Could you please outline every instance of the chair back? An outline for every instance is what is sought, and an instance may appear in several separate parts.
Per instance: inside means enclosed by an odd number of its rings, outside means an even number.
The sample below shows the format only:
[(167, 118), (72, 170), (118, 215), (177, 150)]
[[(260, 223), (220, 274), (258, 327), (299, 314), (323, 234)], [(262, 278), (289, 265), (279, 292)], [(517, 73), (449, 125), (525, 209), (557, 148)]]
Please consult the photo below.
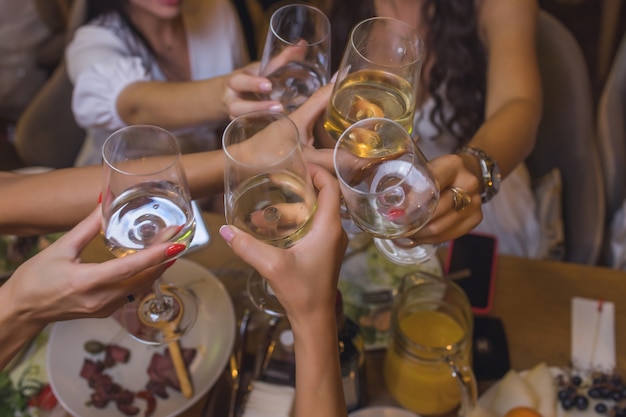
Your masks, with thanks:
[[(29, 104), (17, 121), (14, 146), (19, 157), (26, 166), (40, 166), (52, 168), (61, 168), (73, 166), (76, 157), (83, 143), (86, 133), (76, 122), (71, 108), (73, 86), (68, 76), (64, 60), (57, 67), (41, 89)], [(85, 21), (85, 0), (73, 0), (66, 30), (66, 43), (70, 42), (75, 30)]]
[(597, 142), (604, 175), (604, 182), (606, 197), (606, 214), (607, 226), (605, 236), (605, 247), (603, 253), (604, 260), (608, 262), (608, 242), (611, 223), (626, 197), (626, 33), (621, 41), (599, 99), (597, 115)]
[(526, 161), (532, 178), (537, 181), (554, 168), (559, 168), (562, 180), (562, 200), (565, 253), (565, 260), (585, 264), (595, 264), (598, 259), (603, 238), (605, 209), (602, 172), (594, 138), (594, 123), (591, 84), (587, 65), (579, 45), (570, 31), (556, 18), (542, 10), (538, 18), (537, 50), (543, 93), (543, 114), (538, 130), (535, 148)]

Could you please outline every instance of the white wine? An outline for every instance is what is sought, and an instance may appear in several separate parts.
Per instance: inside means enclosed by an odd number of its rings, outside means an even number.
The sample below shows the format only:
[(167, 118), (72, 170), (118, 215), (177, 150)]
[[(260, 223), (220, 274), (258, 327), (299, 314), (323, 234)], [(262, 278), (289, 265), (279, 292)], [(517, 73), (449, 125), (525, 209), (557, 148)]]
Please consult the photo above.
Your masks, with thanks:
[(354, 221), (365, 230), (380, 238), (394, 238), (406, 236), (414, 233), (430, 220), (438, 202), (438, 189), (432, 178), (424, 168), (416, 167), (411, 160), (412, 156), (408, 153), (401, 153), (392, 159), (386, 158), (374, 158), (361, 170), (355, 171), (350, 178), (343, 178), (345, 184), (340, 181), (343, 196)]
[(272, 83), (272, 90), (270, 94), (261, 98), (279, 101), (288, 113), (296, 109), (310, 97), (314, 92), (327, 83), (327, 73), (321, 68), (306, 62), (292, 61), (266, 76)]
[(155, 244), (170, 241), (188, 245), (193, 237), (195, 230), (195, 221), (192, 209), (182, 190), (176, 184), (165, 181), (154, 181), (144, 183), (129, 189), (117, 197), (109, 209), (103, 233), (105, 244), (110, 251), (117, 257), (122, 257)]
[(414, 87), (404, 79), (393, 74), (377, 70), (361, 70), (352, 74), (342, 81), (333, 95), (330, 105), (327, 110), (326, 119), (324, 126), (327, 132), (336, 140), (351, 125), (357, 121), (373, 117), (382, 117), (393, 120), (405, 128), (409, 134), (411, 133), (415, 108), (415, 100)]
[(290, 247), (306, 234), (310, 226), (311, 220), (316, 209), (316, 194), (313, 188), (303, 183), (301, 179), (291, 173), (285, 171), (268, 174), (258, 175), (241, 184), (226, 200), (228, 222), (260, 239), (278, 247)]

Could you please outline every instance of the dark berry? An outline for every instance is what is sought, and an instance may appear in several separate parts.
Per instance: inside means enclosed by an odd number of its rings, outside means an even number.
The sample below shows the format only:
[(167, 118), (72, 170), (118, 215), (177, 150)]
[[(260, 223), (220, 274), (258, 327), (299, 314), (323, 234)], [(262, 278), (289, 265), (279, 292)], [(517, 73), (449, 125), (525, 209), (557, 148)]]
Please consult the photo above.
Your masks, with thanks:
[(571, 383), (575, 386), (580, 386), (582, 382), (582, 378), (580, 376), (576, 375), (573, 375), (571, 379)]
[(618, 401), (620, 400), (622, 396), (621, 392), (617, 391), (612, 391), (610, 395), (610, 398), (616, 401)]
[(588, 397), (596, 399), (601, 398), (601, 392), (600, 388), (594, 387), (595, 388), (590, 388), (588, 391)]
[(568, 397), (561, 400), (561, 405), (564, 410), (569, 410), (573, 408), (575, 404), (575, 401), (570, 397)]
[(586, 397), (581, 395), (577, 395), (575, 398), (575, 405), (577, 409), (581, 410), (585, 410), (587, 409), (589, 405), (589, 401)]
[(570, 387), (567, 387), (559, 390), (557, 395), (558, 395), (559, 400), (562, 400), (570, 398), (572, 394), (572, 392)]
[(607, 406), (603, 403), (597, 403), (594, 408), (595, 412), (601, 414), (605, 414), (608, 410)]

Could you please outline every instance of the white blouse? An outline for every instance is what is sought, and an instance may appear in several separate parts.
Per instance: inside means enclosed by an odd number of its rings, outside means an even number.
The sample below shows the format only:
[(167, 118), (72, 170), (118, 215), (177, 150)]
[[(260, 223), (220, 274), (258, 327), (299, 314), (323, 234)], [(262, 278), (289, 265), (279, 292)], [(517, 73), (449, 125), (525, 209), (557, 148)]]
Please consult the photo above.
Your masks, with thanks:
[[(119, 94), (126, 86), (137, 81), (166, 80), (161, 70), (144, 45), (124, 23), (117, 14), (109, 14), (98, 18), (79, 28), (66, 50), (68, 74), (74, 85), (72, 107), (77, 123), (88, 131), (86, 139), (74, 165), (88, 165), (101, 163), (101, 148), (105, 140), (112, 132), (125, 126), (116, 110), (116, 101)], [(246, 63), (247, 52), (237, 12), (228, 0), (184, 0), (182, 10), (189, 50), (192, 81), (210, 78), (228, 73)], [(219, 145), (216, 131), (217, 123), (171, 131), (181, 141), (181, 149), (185, 152), (214, 149)]]
[[(498, 241), (498, 247), (499, 253), (532, 258), (544, 258), (547, 254), (548, 246), (547, 237), (542, 233), (542, 229), (537, 212), (537, 203), (531, 185), (530, 175), (525, 164), (521, 163), (503, 180), (499, 192), (489, 202), (482, 205), (483, 220), (473, 231), (495, 235)], [(458, 149), (458, 140), (449, 132), (443, 132), (439, 135), (436, 128), (429, 118), (434, 101), (431, 97), (417, 112), (414, 124), (418, 146), (428, 160), (446, 154), (454, 152)]]

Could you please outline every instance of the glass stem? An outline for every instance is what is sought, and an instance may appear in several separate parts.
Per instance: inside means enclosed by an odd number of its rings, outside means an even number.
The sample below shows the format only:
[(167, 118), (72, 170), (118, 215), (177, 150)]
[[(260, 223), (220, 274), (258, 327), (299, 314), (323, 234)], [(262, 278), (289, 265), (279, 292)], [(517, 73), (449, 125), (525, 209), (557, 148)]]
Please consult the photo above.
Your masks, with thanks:
[(167, 307), (167, 303), (165, 302), (163, 294), (161, 290), (161, 284), (160, 286), (161, 276), (154, 281), (153, 286), (154, 298), (151, 304), (150, 309), (152, 313), (156, 314), (160, 314), (166, 311)]

